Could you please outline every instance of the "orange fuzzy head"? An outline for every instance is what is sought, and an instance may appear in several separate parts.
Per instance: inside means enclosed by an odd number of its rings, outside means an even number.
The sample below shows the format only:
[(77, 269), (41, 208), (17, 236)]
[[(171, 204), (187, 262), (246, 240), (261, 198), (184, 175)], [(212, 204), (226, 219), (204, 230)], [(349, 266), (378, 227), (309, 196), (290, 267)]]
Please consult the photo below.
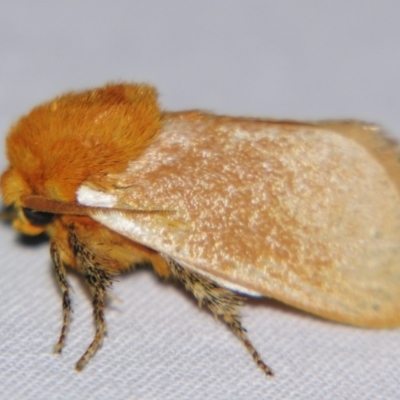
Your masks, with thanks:
[[(1, 187), (4, 200), (7, 205), (14, 204), (18, 210), (21, 206), (21, 197), (33, 194), (64, 201), (75, 201), (77, 188), (91, 175), (122, 172), (127, 166), (128, 162), (137, 157), (149, 144), (160, 128), (162, 115), (157, 103), (157, 94), (153, 86), (116, 84), (78, 93), (68, 93), (49, 102), (34, 108), (30, 113), (20, 119), (12, 128), (7, 139), (7, 155), (11, 165), (1, 178)], [(27, 226), (28, 222), (20, 215), (21, 222), (15, 224), (18, 229), (30, 234), (40, 233), (38, 229), (34, 230)]]

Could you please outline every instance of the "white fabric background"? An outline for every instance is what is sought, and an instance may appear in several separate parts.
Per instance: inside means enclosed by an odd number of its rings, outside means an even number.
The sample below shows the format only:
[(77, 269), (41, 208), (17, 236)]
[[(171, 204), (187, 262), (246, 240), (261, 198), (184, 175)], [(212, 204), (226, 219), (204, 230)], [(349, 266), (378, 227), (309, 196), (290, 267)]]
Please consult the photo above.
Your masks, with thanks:
[[(310, 119), (337, 118), (355, 118), (382, 123), (400, 139), (400, 4), (397, 0), (381, 2), (376, 1), (264, 0), (223, 1), (215, 0), (189, 1), (75, 1), (64, 2), (44, 1), (0, 1), (0, 117), (1, 147), (9, 125), (30, 107), (63, 91), (100, 85), (111, 80), (148, 81), (159, 87), (162, 105), (169, 110), (200, 108), (222, 113)], [(123, 302), (113, 301), (107, 311), (109, 333), (103, 347), (82, 374), (72, 368), (91, 340), (93, 329), (89, 297), (78, 277), (72, 274), (74, 315), (64, 354), (60, 358), (50, 353), (57, 338), (61, 321), (61, 299), (53, 274), (46, 242), (35, 244), (22, 240), (5, 224), (0, 224), (0, 398), (9, 399), (314, 399), (392, 399), (400, 397), (400, 330), (369, 330), (353, 328), (321, 320), (270, 301), (253, 301), (243, 309), (244, 320), (252, 340), (277, 376), (268, 381), (257, 368), (240, 343), (226, 328), (197, 306), (181, 288), (160, 282), (150, 271), (143, 270), (121, 277), (113, 291)], [(0, 151), (0, 167), (4, 170), (6, 163), (3, 147)]]

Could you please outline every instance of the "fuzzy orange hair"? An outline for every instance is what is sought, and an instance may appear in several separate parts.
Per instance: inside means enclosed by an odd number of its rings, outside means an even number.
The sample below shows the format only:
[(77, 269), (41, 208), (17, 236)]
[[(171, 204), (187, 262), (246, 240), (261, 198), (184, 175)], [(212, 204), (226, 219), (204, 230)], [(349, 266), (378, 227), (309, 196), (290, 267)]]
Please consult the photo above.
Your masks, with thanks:
[(162, 114), (158, 106), (156, 90), (152, 86), (142, 85), (111, 84), (102, 88), (76, 93), (68, 93), (51, 101), (35, 108), (28, 114), (19, 120), (12, 129), (7, 139), (7, 152), (11, 167), (2, 175), (1, 185), (6, 204), (16, 203), (21, 195), (35, 194), (66, 201), (75, 201), (77, 187), (90, 175), (121, 172), (126, 168), (129, 161), (139, 156), (152, 140), (162, 126)]

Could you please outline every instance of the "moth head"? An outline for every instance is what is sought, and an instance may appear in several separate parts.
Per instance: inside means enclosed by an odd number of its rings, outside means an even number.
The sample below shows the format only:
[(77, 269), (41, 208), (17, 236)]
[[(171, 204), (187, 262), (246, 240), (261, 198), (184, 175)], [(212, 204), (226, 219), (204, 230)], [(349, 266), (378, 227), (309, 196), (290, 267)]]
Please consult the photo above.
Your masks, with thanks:
[(132, 160), (136, 158), (146, 149), (162, 126), (162, 115), (157, 102), (157, 94), (154, 88), (146, 85), (124, 84), (110, 84), (101, 88), (75, 93), (68, 93), (36, 107), (14, 124), (9, 133), (6, 141), (7, 155), (10, 165), (9, 169), (2, 175), (1, 186), (4, 202), (15, 207), (18, 215), (13, 224), (16, 229), (30, 235), (36, 235), (44, 231), (51, 220), (51, 210), (30, 208), (21, 200), (28, 196), (41, 196), (50, 207), (53, 201), (76, 203), (76, 192), (81, 183), (93, 176), (103, 176), (124, 171)]
[(13, 227), (17, 230), (28, 235), (37, 235), (45, 231), (46, 227), (53, 221), (54, 213), (38, 211), (24, 206), (22, 199), (31, 194), (31, 190), (20, 174), (13, 168), (11, 167), (2, 174), (0, 183), (4, 202), (7, 206), (13, 206), (16, 212), (13, 222)]

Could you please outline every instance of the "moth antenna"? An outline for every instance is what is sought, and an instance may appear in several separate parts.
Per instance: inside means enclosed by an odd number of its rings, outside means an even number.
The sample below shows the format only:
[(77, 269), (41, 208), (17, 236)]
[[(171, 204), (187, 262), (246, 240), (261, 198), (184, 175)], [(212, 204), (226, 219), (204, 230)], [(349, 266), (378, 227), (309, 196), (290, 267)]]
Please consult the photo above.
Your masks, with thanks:
[(153, 214), (174, 212), (171, 210), (154, 210), (132, 209), (84, 206), (74, 202), (66, 202), (59, 200), (37, 195), (21, 196), (22, 207), (30, 208), (36, 211), (45, 212), (54, 214), (67, 215), (91, 216), (95, 213), (101, 213), (105, 214), (116, 213), (123, 213), (142, 214), (149, 213)]

